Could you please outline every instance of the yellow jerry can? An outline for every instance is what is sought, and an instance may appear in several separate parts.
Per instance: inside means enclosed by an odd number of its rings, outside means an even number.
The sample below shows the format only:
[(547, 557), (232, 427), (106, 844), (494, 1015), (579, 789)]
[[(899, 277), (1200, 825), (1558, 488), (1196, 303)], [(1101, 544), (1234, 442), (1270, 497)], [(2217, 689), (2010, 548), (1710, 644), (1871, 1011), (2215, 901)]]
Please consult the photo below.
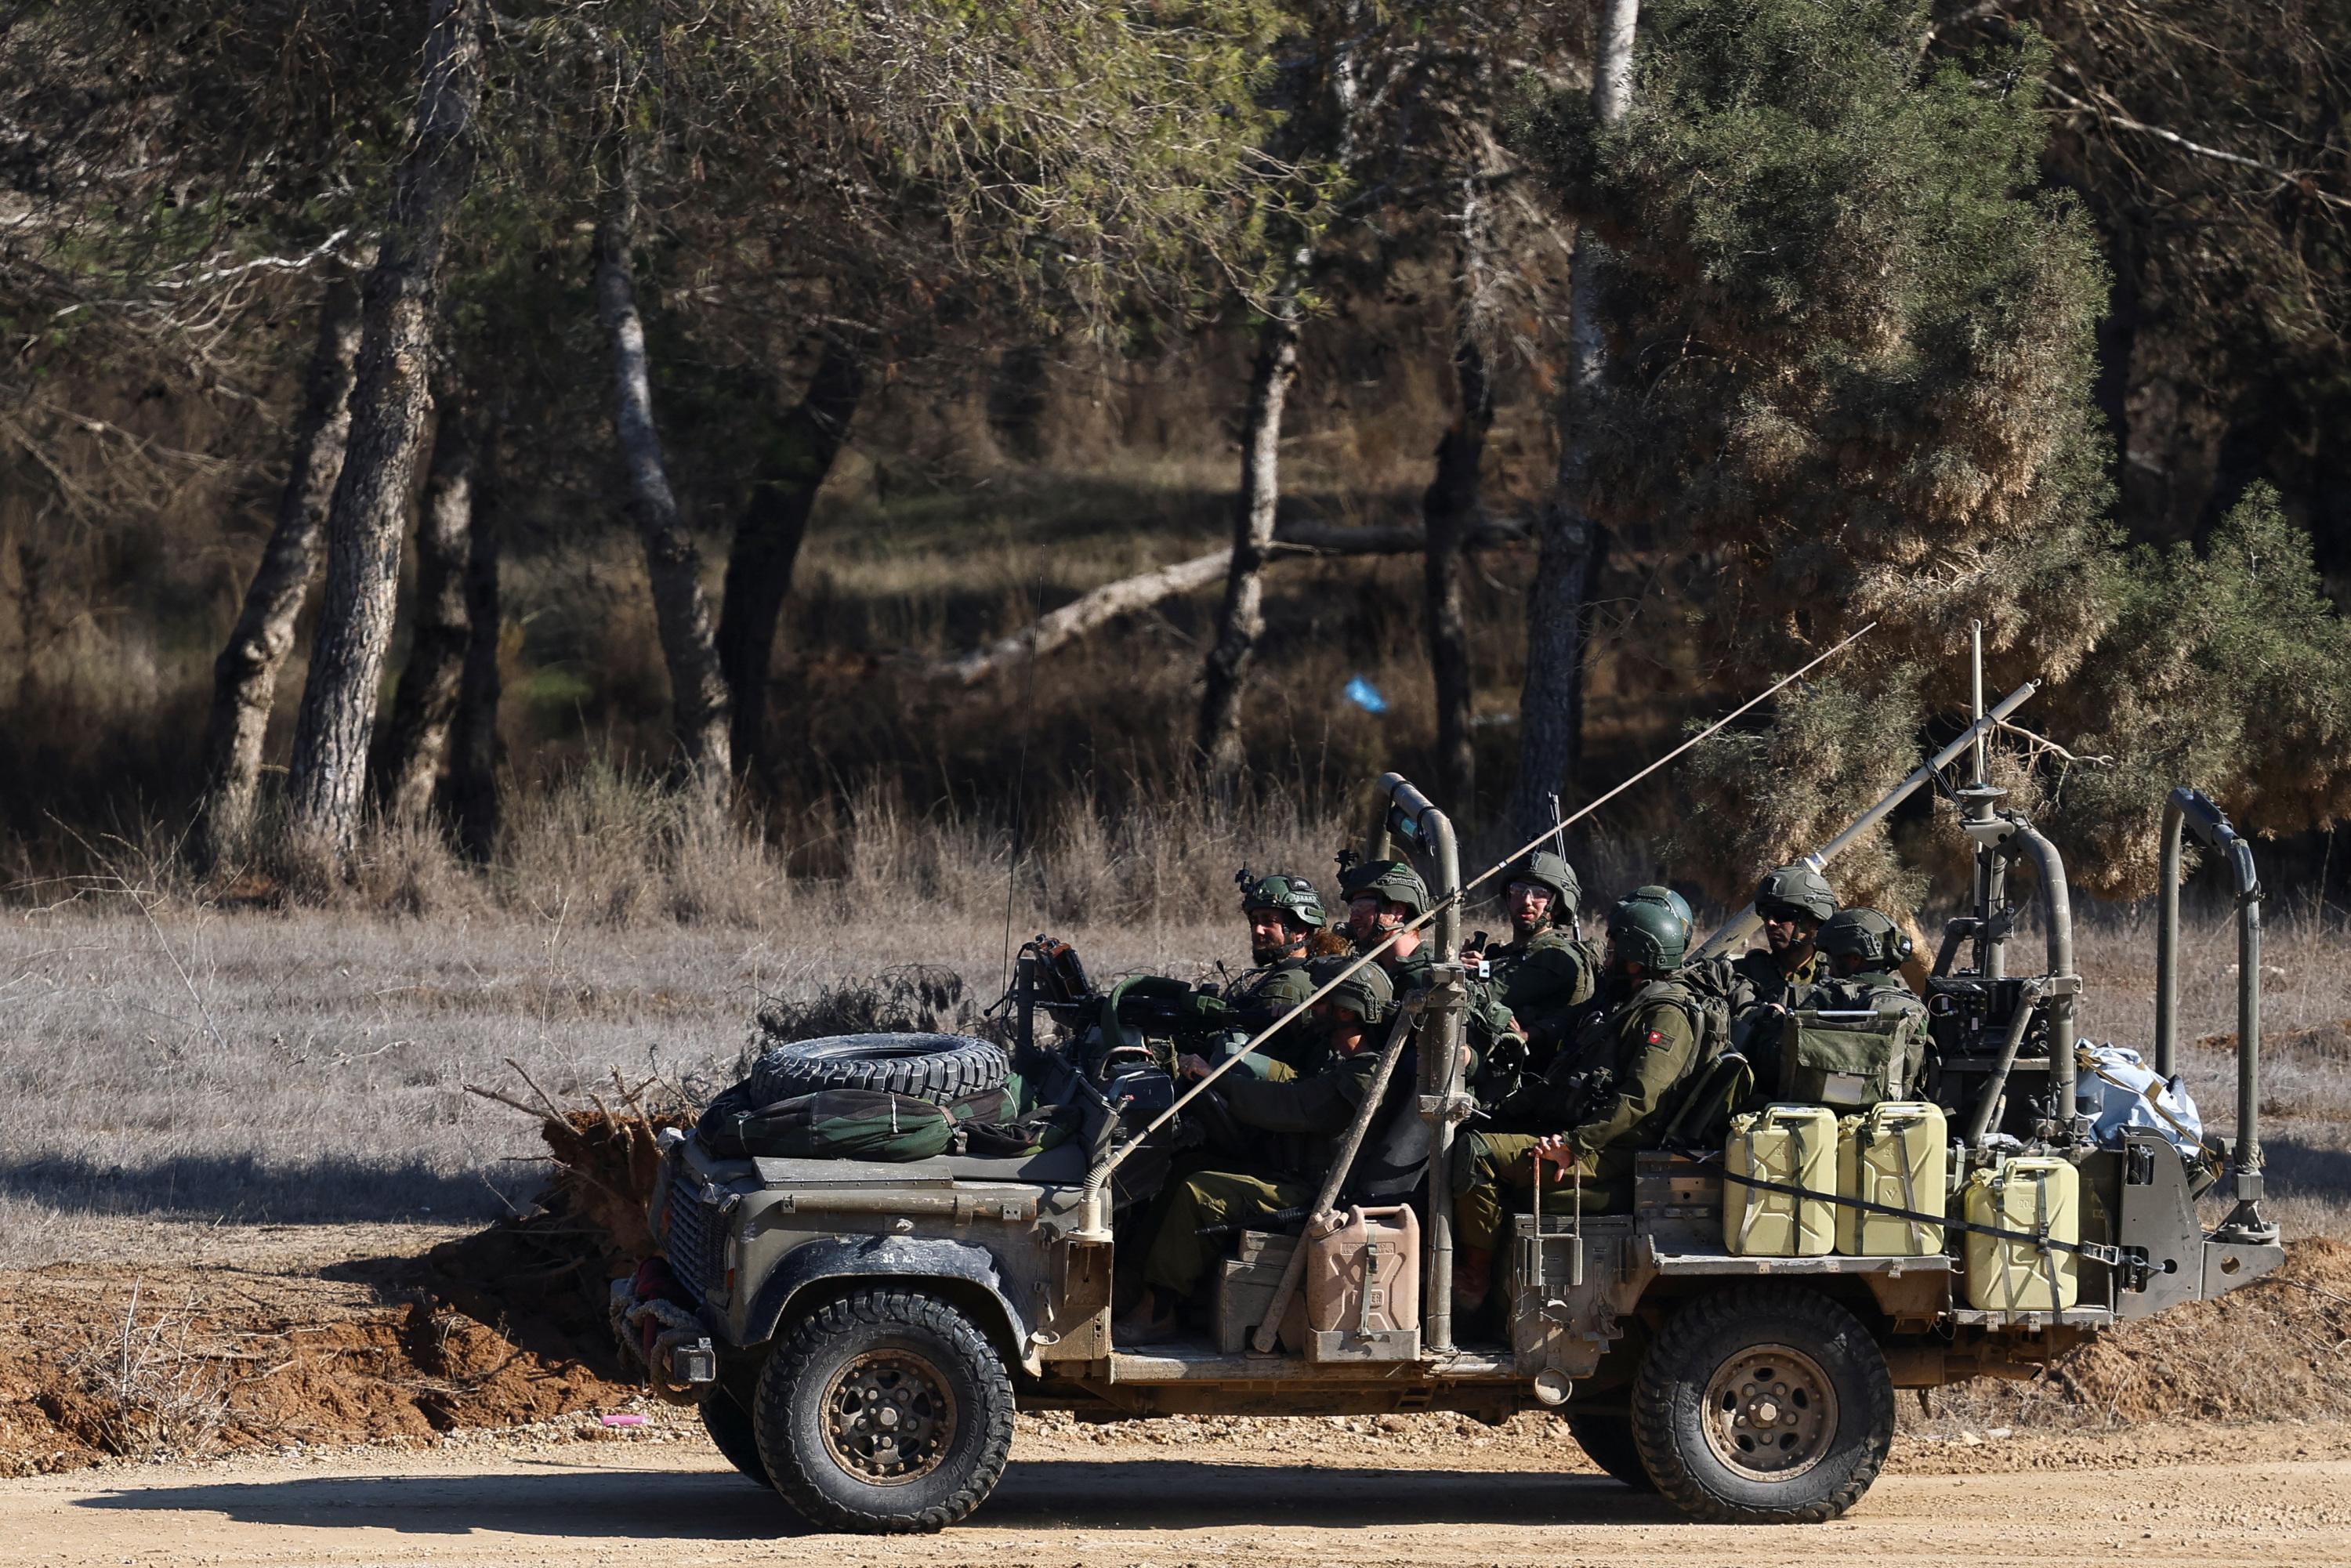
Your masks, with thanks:
[[(2022, 1155), (2011, 1158), (1996, 1170), (1978, 1170), (1964, 1189), (1963, 1216), (1968, 1222), (2070, 1245), (2079, 1240), (2079, 1175), (2073, 1164), (2055, 1157)], [(2032, 1239), (2005, 1239), (1970, 1230), (1965, 1237), (1966, 1293), (1971, 1305), (1984, 1311), (2056, 1312), (2075, 1305), (2079, 1291), (2079, 1254), (2069, 1249), (2038, 1248)]]
[(1834, 1113), (1824, 1106), (1776, 1104), (1733, 1119), (1726, 1148), (1727, 1177), (1745, 1176), (1824, 1195), (1816, 1198), (1752, 1187), (1734, 1179), (1725, 1180), (1723, 1210), (1725, 1246), (1734, 1255), (1778, 1257), (1817, 1256), (1831, 1253), (1835, 1237), (1834, 1203), (1837, 1129)]
[(1938, 1218), (1921, 1221), (1843, 1206), (1836, 1210), (1836, 1251), (1850, 1256), (1923, 1256), (1940, 1252), (1944, 1248), (1948, 1160), (1945, 1114), (1939, 1106), (1923, 1102), (1886, 1102), (1839, 1123), (1837, 1191), (1840, 1197)]

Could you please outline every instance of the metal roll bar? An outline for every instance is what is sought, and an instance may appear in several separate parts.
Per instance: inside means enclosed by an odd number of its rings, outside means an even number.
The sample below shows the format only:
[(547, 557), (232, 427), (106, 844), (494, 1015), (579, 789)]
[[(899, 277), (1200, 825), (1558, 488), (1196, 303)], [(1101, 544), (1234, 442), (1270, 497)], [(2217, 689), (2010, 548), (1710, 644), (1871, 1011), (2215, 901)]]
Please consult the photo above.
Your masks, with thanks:
[(2205, 794), (2182, 787), (2169, 793), (2163, 814), (2159, 873), (2156, 1038), (2156, 1071), (2167, 1080), (2176, 1074), (2179, 904), (2185, 831), (2191, 830), (2200, 843), (2226, 857), (2234, 884), (2239, 925), (2237, 1140), (2233, 1155), (2236, 1206), (2215, 1235), (2231, 1240), (2273, 1240), (2278, 1231), (2260, 1212), (2263, 1193), (2262, 1157), (2259, 1134), (2262, 888), (2249, 842), (2234, 830), (2223, 812)]
[(1410, 824), (1406, 836), (1420, 843), (1433, 862), (1437, 885), (1431, 891), (1437, 903), (1435, 939), (1440, 963), (1452, 980), (1432, 987), (1426, 997), (1417, 1061), (1420, 1112), (1430, 1126), (1428, 1192), (1429, 1222), (1424, 1242), (1426, 1278), (1425, 1343), (1430, 1352), (1443, 1355), (1453, 1349), (1451, 1317), (1454, 1199), (1449, 1176), (1454, 1133), (1460, 1113), (1459, 1058), (1464, 1029), (1465, 988), (1458, 981), (1461, 874), (1458, 839), (1448, 817), (1399, 773), (1382, 774), (1376, 787), (1390, 807), (1383, 818), (1383, 840), (1391, 842), (1395, 835), (1387, 829)]

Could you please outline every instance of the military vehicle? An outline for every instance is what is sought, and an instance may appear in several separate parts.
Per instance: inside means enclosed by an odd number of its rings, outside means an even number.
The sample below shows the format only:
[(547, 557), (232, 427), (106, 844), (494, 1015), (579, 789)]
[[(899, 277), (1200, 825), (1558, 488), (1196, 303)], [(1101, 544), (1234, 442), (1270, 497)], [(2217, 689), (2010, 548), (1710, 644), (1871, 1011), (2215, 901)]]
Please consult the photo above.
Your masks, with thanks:
[[(1382, 1074), (1322, 1186), (1320, 1207), (1408, 1198), (1419, 1212), (1418, 1301), (1330, 1332), (1276, 1333), (1297, 1288), (1302, 1248), (1272, 1229), (1238, 1236), (1203, 1334), (1137, 1351), (1113, 1343), (1113, 1297), (1128, 1229), (1209, 1092), (1177, 1092), (1155, 1014), (1093, 990), (1073, 952), (1043, 937), (1022, 950), (1008, 1006), (1012, 1057), (1038, 1097), (1071, 1108), (1077, 1134), (1043, 1151), (1002, 1157), (945, 1154), (907, 1163), (717, 1156), (698, 1137), (673, 1132), (650, 1215), (664, 1259), (617, 1288), (615, 1310), (658, 1385), (699, 1405), (721, 1452), (819, 1527), (869, 1532), (938, 1530), (981, 1505), (1006, 1465), (1015, 1406), (1113, 1419), (1195, 1412), (1290, 1416), (1449, 1410), (1497, 1420), (1528, 1408), (1557, 1412), (1602, 1469), (1704, 1521), (1785, 1522), (1834, 1519), (1864, 1495), (1888, 1455), (1896, 1392), (1980, 1377), (2026, 1378), (2108, 1326), (2244, 1285), (2283, 1261), (2278, 1229), (2263, 1217), (2259, 1118), (2261, 888), (2247, 843), (2201, 795), (2175, 791), (2165, 812), (2154, 1068), (2168, 1079), (2176, 1069), (2179, 886), (2187, 836), (2220, 858), (2234, 883), (2241, 945), (2236, 1140), (2222, 1154), (2234, 1205), (2208, 1227), (2198, 1216), (2198, 1163), (2145, 1127), (2100, 1140), (2077, 1103), (2072, 909), (2057, 850), (1984, 780), (1984, 739), (2034, 688), (2029, 684), (1987, 712), (1813, 860), (1819, 865), (1972, 752), (1972, 778), (1952, 793), (1976, 852), (1972, 910), (1947, 925), (1929, 980), (1927, 1087), (1957, 1136), (1950, 1184), (2025, 1152), (2078, 1171), (2078, 1239), (2000, 1229), (2030, 1269), (2064, 1262), (2079, 1293), (2029, 1311), (1974, 1306), (1963, 1281), (1965, 1225), (1954, 1218), (1946, 1250), (1921, 1256), (1746, 1256), (1725, 1246), (1722, 1149), (1641, 1155), (1632, 1214), (1536, 1213), (1515, 1219), (1486, 1322), (1454, 1312), (1448, 1149), (1475, 1106), (1458, 1081), (1466, 983), (1446, 966), (1384, 1038)], [(1369, 855), (1411, 857), (1434, 890), (1434, 951), (1458, 955), (1463, 875), (1453, 824), (1422, 791), (1393, 773), (1379, 779)], [(2010, 871), (2031, 865), (2043, 961), (2014, 967)], [(920, 1064), (936, 1039), (867, 1046)], [(1712, 938), (1719, 953), (1755, 929), (1751, 910)]]

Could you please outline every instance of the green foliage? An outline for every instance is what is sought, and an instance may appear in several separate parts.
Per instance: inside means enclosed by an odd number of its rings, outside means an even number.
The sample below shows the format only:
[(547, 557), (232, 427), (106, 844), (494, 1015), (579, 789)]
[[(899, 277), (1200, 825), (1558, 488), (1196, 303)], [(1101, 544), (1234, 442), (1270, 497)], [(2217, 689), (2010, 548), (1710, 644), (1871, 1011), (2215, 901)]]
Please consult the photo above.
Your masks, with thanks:
[(2225, 517), (2201, 555), (2189, 546), (2137, 551), (2120, 580), (2118, 612), (2081, 676), (2060, 695), (2084, 738), (2074, 750), (2112, 755), (2114, 767), (2074, 768), (2053, 795), (2070, 846), (2087, 852), (2083, 878), (2095, 892), (2137, 895), (2153, 884), (2161, 806), (2170, 788), (2186, 783), (2210, 793), (2248, 831), (2273, 832), (2327, 824), (2351, 809), (2351, 629), (2335, 611), (2313, 568), (2310, 538), (2283, 515), (2275, 490), (2259, 484)]
[(1775, 659), (1874, 617), (1883, 623), (1864, 658), (1894, 664), (1948, 648), (1970, 618), (1984, 618), (1996, 648), (2024, 632), (2053, 667), (2068, 668), (2097, 629), (2095, 610), (2053, 618), (2037, 591), (2080, 568), (2098, 541), (2088, 524), (2105, 506), (2104, 448), (2089, 392), (2105, 280), (2091, 231), (2067, 203), (2033, 191), (2042, 128), (2033, 85), (2046, 53), (2032, 40), (1919, 74), (1916, 52), (1928, 8), (1911, 0), (1663, 0), (1647, 9), (1633, 112), (1604, 131), (1573, 95), (1536, 129), (1566, 198), (1614, 243), (1607, 277), (1618, 376), (1587, 413), (1597, 428), (1591, 501), (1600, 517), (1733, 558), (1718, 615), (1738, 653)]
[[(1682, 777), (1692, 800), (1667, 850), (1680, 863), (1719, 871), (1722, 894), (1742, 896), (1762, 870), (1793, 862), (1824, 843), (1915, 768), (1917, 759), (1888, 737), (1908, 737), (1919, 729), (1922, 716), (1907, 677), (1864, 688), (1836, 680), (1791, 688), (1766, 728), (1729, 731), (1695, 752)], [(1847, 852), (1830, 874), (1843, 902), (1895, 909), (1915, 905), (1925, 879), (1901, 863), (1882, 834)]]

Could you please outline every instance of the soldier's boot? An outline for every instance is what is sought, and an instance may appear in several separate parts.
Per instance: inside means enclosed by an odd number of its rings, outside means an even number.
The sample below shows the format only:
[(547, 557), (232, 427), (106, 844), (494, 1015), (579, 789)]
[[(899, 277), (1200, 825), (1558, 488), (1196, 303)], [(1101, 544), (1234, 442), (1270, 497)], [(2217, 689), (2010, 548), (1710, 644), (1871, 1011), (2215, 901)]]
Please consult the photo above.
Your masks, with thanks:
[(1184, 1332), (1173, 1296), (1160, 1287), (1147, 1286), (1125, 1315), (1113, 1323), (1113, 1344), (1122, 1347), (1162, 1344), (1181, 1337)]
[(1482, 1310), (1490, 1292), (1493, 1252), (1489, 1249), (1464, 1246), (1457, 1249), (1453, 1271), (1453, 1306), (1457, 1313), (1467, 1316)]

